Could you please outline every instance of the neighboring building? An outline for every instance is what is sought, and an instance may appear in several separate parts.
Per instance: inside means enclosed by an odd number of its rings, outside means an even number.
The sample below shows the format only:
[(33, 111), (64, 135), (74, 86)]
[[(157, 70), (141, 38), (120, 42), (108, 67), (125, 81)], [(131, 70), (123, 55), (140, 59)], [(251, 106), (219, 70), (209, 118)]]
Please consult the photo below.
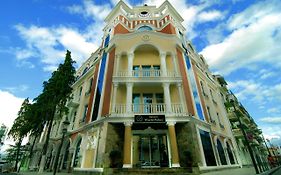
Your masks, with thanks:
[[(2, 146), (4, 145), (4, 141), (5, 141), (8, 130), (6, 126), (3, 124), (1, 124), (0, 131), (0, 165), (2, 168), (1, 163), (2, 165), (5, 161), (3, 159), (5, 155), (4, 154), (4, 150), (2, 150)], [(1, 168), (0, 171), (1, 173)]]
[[(241, 163), (237, 151), (237, 145), (231, 130), (230, 124), (221, 94), (221, 87), (219, 82), (211, 73), (205, 60), (202, 55), (198, 55), (190, 42), (185, 39), (185, 29), (182, 25), (183, 19), (167, 0), (159, 7), (145, 5), (131, 8), (121, 0), (106, 18), (102, 46), (96, 51), (91, 56), (77, 71), (77, 80), (73, 85), (73, 99), (68, 102), (69, 112), (67, 118), (71, 123), (68, 128), (68, 139), (65, 138), (60, 156), (59, 166), (60, 170), (81, 171), (88, 171), (109, 173), (113, 167), (119, 167), (118, 171), (129, 169), (127, 173), (144, 169), (151, 168), (156, 172), (163, 172), (162, 168), (168, 171), (191, 171), (191, 168), (179, 169), (177, 167), (192, 167), (193, 171), (200, 171), (239, 167)], [(52, 169), (61, 136), (61, 124), (64, 119), (57, 121), (53, 125), (46, 164), (46, 169)], [(40, 154), (47, 132), (43, 132), (41, 138), (37, 138), (37, 142), (30, 165), (31, 168), (37, 168), (39, 164)]]
[[(265, 142), (263, 138), (261, 129), (259, 129), (253, 118), (249, 114), (247, 111), (234, 95), (231, 91), (228, 90), (226, 86), (227, 84), (222, 76), (216, 75), (217, 80), (221, 85), (221, 95), (226, 107), (228, 113), (228, 117), (231, 124), (232, 131), (238, 145), (238, 151), (241, 162), (243, 166), (252, 166), (252, 160), (249, 151), (248, 147), (247, 147), (245, 138), (241, 129), (242, 128), (244, 129), (250, 146), (253, 152), (254, 159), (257, 164), (257, 166), (260, 173), (268, 169), (268, 164), (267, 157), (269, 153), (265, 146)], [(239, 119), (241, 121), (242, 127), (240, 124)]]

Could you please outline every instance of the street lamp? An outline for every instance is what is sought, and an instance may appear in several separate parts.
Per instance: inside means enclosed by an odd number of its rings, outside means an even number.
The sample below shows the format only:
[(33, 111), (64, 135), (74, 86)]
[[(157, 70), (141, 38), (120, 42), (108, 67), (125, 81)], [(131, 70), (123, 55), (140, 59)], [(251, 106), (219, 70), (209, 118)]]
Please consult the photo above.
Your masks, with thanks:
[(67, 132), (67, 128), (70, 123), (68, 120), (68, 118), (66, 117), (62, 124), (62, 137), (61, 142), (58, 149), (54, 164), (54, 168), (53, 175), (55, 175), (57, 170), (58, 162), (60, 153), (63, 143), (65, 135)]
[(248, 138), (246, 133), (242, 125), (242, 123), (239, 115), (237, 115), (237, 111), (235, 105), (234, 96), (232, 93), (229, 97), (230, 102), (234, 109), (235, 116), (237, 117), (239, 124), (240, 127), (239, 128), (241, 129), (243, 136), (245, 140), (246, 145), (249, 151), (251, 159), (253, 163), (256, 173), (257, 174), (259, 174), (259, 172), (254, 156), (253, 151), (251, 147), (249, 141), (248, 143)]

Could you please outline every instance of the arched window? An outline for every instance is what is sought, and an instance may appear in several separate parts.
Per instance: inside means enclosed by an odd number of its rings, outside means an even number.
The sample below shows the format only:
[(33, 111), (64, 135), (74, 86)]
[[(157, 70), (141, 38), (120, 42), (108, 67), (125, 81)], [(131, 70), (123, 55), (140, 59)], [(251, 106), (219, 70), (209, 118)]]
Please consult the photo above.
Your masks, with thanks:
[(138, 28), (138, 31), (152, 31), (152, 28), (148, 26), (142, 26)]
[(227, 141), (226, 145), (227, 143), (227, 150), (229, 157), (230, 162), (231, 164), (235, 164), (234, 157), (230, 146)]
[(209, 132), (201, 130), (199, 130), (200, 134), (201, 140), (202, 145), (204, 154), (205, 156), (206, 165), (209, 166), (216, 166), (216, 160), (214, 154), (211, 140)]
[(62, 169), (67, 169), (67, 167), (69, 152), (70, 142), (68, 142), (66, 147), (63, 160)]
[(217, 149), (219, 154), (220, 160), (222, 165), (227, 165), (226, 159), (225, 155), (224, 150), (221, 143), (219, 139), (217, 139)]
[(80, 137), (80, 140), (78, 141), (76, 146), (74, 160), (73, 167), (77, 167), (80, 166), (80, 148), (82, 139)]

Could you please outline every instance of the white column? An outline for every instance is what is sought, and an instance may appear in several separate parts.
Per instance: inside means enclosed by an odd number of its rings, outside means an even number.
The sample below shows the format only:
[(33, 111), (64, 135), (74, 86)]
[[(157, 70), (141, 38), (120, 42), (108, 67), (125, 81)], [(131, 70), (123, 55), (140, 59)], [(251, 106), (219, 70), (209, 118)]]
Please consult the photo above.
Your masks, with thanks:
[(124, 142), (123, 161), (123, 168), (132, 168), (132, 122), (125, 122), (124, 125), (125, 125)]
[(128, 76), (132, 77), (130, 76), (132, 76), (132, 72), (133, 64), (134, 53), (130, 53), (126, 56), (128, 56)]
[(163, 52), (161, 53), (160, 54), (161, 68), (162, 72), (162, 76), (166, 77), (167, 75), (166, 60), (166, 53)]
[(169, 89), (170, 83), (164, 83), (162, 84), (164, 91), (164, 98), (166, 106), (166, 113), (170, 113), (172, 112), (171, 105), (170, 91)]
[(126, 113), (131, 113), (132, 111), (132, 95), (133, 87), (133, 83), (126, 83), (127, 94), (126, 95)]
[(172, 56), (173, 64), (175, 75), (178, 76), (179, 75), (178, 72), (178, 68), (177, 64), (176, 55), (174, 54), (170, 55)]
[(186, 111), (186, 106), (184, 97), (182, 89), (182, 84), (181, 83), (177, 83), (177, 88), (179, 93), (180, 101), (181, 106), (182, 104), (182, 109), (183, 111), (181, 112), (186, 112), (187, 110)]
[(116, 105), (116, 101), (117, 97), (116, 99), (117, 93), (118, 83), (113, 83), (113, 97), (111, 98), (113, 98), (112, 102), (113, 100), (112, 105), (112, 110), (111, 108), (112, 113), (116, 113), (116, 108), (115, 110)]
[(120, 61), (121, 55), (122, 54), (118, 54), (114, 57), (116, 58), (115, 69), (115, 76), (119, 75), (118, 74)]

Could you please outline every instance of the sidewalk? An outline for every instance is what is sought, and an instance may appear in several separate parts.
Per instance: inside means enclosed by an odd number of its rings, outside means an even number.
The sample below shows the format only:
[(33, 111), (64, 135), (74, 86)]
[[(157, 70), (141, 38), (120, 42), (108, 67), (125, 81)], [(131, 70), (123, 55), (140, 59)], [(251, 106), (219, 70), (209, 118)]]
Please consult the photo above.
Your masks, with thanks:
[[(214, 171), (201, 174), (203, 175), (255, 175), (255, 171), (253, 167), (245, 167), (243, 168), (227, 169), (218, 171)], [(23, 171), (23, 172), (12, 174), (15, 175), (52, 175), (52, 172), (44, 172), (39, 174), (38, 172), (27, 172)], [(277, 173), (281, 170), (281, 166), (277, 167), (276, 167), (265, 172), (258, 174), (261, 175), (279, 175), (275, 173)], [(73, 173), (63, 173), (59, 172), (61, 173), (55, 173), (58, 175), (70, 175)], [(7, 175), (9, 174), (4, 174)], [(12, 175), (11, 173), (10, 175)]]
[[(204, 173), (201, 175), (256, 175), (255, 170), (253, 167), (244, 167), (246, 168), (229, 169), (222, 170), (220, 171), (216, 171)], [(275, 172), (281, 168), (281, 166), (277, 167), (276, 167), (265, 172), (258, 174), (261, 175), (275, 175), (274, 172)]]

